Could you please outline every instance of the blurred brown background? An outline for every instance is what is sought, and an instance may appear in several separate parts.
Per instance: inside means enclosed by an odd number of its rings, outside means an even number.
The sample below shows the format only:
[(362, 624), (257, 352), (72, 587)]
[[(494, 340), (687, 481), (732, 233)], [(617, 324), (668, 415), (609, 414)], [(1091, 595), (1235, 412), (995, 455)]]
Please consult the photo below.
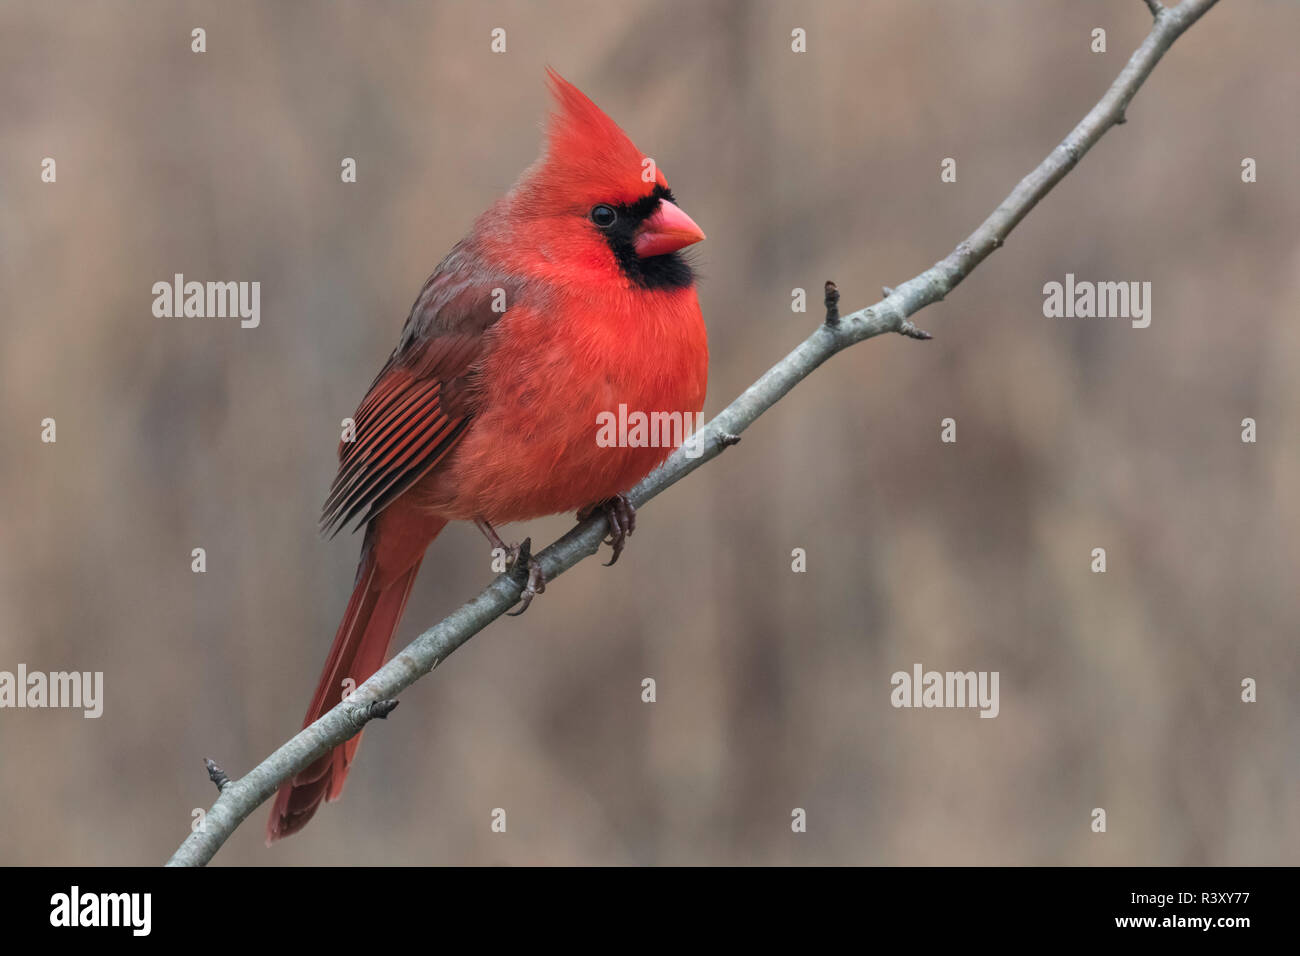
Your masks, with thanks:
[[(554, 585), (524, 618), (498, 622), (406, 694), (394, 718), (370, 731), (345, 795), (299, 836), (266, 851), (262, 808), (217, 855), (218, 864), (355, 863), (973, 863), (1272, 864), (1297, 861), (1298, 726), (1300, 301), (1296, 3), (1225, 1), (1173, 46), (1116, 128), (961, 288), (917, 319), (937, 340), (876, 339), (833, 360), (749, 430), (742, 444), (653, 503), (616, 569), (588, 561)], [(714, 413), (818, 323), (820, 283), (834, 277), (853, 309), (947, 254), (1104, 93), (1151, 23), (1139, 0), (1076, 2), (46, 4), (8, 0), (0, 9), (0, 274), (6, 315), (0, 329), (0, 668), (104, 670), (105, 713), (0, 710), (0, 863), (148, 864), (165, 860), (214, 796), (202, 758), (242, 774), (297, 729), (351, 586), (360, 538), (321, 541), (315, 519), (334, 470), (339, 420), (353, 411), (434, 263), (537, 154), (547, 63), (586, 90), (662, 166), (682, 204), (710, 235), (698, 256), (712, 351), (709, 413)], [(454, 526), (431, 548), (398, 639), (404, 643), (489, 582), (488, 553), (473, 527)], [(889, 675), (912, 667), (1001, 671), (1001, 716), (891, 708)], [(151, 285), (178, 272), (192, 279), (261, 281), (262, 326), (243, 331), (235, 320), (153, 318)], [(1078, 278), (1153, 282), (1153, 324), (1042, 317), (1042, 283)], [(548, 541), (572, 524), (568, 515), (505, 531)], [(791, 314), (792, 288), (810, 289), (810, 313)], [(939, 421), (957, 419), (958, 444), (940, 444)], [(1246, 676), (1261, 682), (1257, 705), (1238, 700)], [(489, 52), (490, 29), (507, 29), (508, 54)], [(1107, 548), (1109, 573), (1089, 572), (1092, 548)], [(1108, 54), (1088, 51), (1093, 27), (1108, 30)], [(489, 832), (493, 807), (509, 811), (507, 835)], [(1108, 833), (1089, 832), (1091, 808), (1108, 810)], [(38, 441), (44, 417), (58, 419), (57, 445)], [(1240, 182), (1242, 157), (1258, 160), (1259, 183)], [(808, 810), (808, 833), (790, 833), (791, 808)], [(1258, 445), (1239, 441), (1245, 416), (1259, 421)], [(790, 53), (792, 28), (807, 29), (809, 53)], [(340, 183), (342, 157), (357, 159), (359, 182)], [(206, 27), (208, 53), (190, 53), (192, 27)], [(942, 158), (957, 158), (957, 183), (939, 182)], [(808, 573), (791, 573), (792, 548), (808, 549)], [(658, 703), (639, 701), (644, 676), (658, 680)], [(207, 574), (190, 572), (190, 550), (207, 549)], [(57, 184), (39, 181), (44, 156), (57, 159)]]

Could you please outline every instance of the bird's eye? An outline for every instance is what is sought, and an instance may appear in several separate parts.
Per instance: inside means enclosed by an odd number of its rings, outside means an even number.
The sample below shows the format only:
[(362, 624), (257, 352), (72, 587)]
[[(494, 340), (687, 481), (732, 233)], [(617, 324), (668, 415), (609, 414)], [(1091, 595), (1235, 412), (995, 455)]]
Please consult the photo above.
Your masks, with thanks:
[(617, 219), (617, 213), (613, 208), (605, 204), (598, 204), (592, 208), (590, 215), (592, 221), (600, 228), (607, 229), (613, 225)]

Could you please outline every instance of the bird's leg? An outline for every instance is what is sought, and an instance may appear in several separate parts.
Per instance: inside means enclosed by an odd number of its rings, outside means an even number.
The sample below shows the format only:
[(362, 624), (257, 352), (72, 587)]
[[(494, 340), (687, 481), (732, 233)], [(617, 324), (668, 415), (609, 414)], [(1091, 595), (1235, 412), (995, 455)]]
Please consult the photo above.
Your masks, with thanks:
[(520, 565), (527, 568), (527, 574), (521, 594), (521, 606), (518, 611), (510, 612), (508, 616), (518, 616), (526, 611), (534, 596), (544, 592), (546, 583), (545, 576), (540, 564), (531, 554), (531, 539), (527, 538), (520, 544), (507, 546), (488, 521), (482, 518), (475, 518), (474, 523), (494, 547), (503, 550), (507, 558), (507, 571), (512, 572)]
[(513, 563), (519, 549), (518, 545), (510, 546), (506, 545), (489, 522), (482, 518), (474, 518), (474, 524), (489, 541), (494, 549), (498, 548), (506, 553), (508, 565)]
[(621, 494), (590, 505), (578, 512), (577, 518), (581, 521), (600, 513), (604, 513), (610, 533), (604, 541), (612, 546), (613, 552), (611, 559), (605, 566), (611, 566), (617, 562), (624, 548), (626, 539), (636, 530), (636, 508), (626, 495)]

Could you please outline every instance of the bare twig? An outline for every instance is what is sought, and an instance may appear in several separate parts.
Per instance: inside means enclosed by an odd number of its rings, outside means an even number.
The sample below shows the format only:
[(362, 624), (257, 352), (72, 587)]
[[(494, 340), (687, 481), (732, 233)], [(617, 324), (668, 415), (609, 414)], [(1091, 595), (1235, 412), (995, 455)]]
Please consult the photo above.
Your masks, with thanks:
[(224, 790), (231, 782), (225, 771), (212, 759), (206, 757), (205, 765), (210, 781), (218, 788), (219, 792)]
[(839, 312), (838, 305), (840, 294), (836, 285), (833, 281), (828, 280), (825, 282), (824, 305), (826, 310), (825, 325), (834, 326), (839, 323)]
[(373, 719), (386, 719), (399, 704), (398, 699), (384, 699), (369, 702), (363, 723)]
[(1159, 0), (1144, 0), (1153, 17), (1158, 18), (1165, 8)]
[[(853, 344), (889, 332), (928, 338), (907, 321), (917, 310), (942, 299), (997, 247), (1024, 217), (1077, 163), (1111, 126), (1121, 122), (1128, 104), (1169, 46), (1217, 1), (1183, 0), (1177, 6), (1158, 10), (1154, 27), (1100, 101), (1038, 167), (1032, 171), (970, 236), (931, 268), (891, 290), (876, 304), (823, 324), (708, 423), (692, 441), (693, 455), (680, 448), (628, 494), (638, 508), (738, 441), (740, 433), (826, 360)], [(479, 595), (414, 640), (330, 712), (293, 737), (242, 778), (223, 786), (202, 827), (190, 834), (169, 861), (169, 865), (202, 865), (208, 862), (239, 825), (259, 805), (276, 792), (281, 783), (357, 733), (366, 721), (380, 715), (374, 705), (392, 699), (520, 600), (522, 581), (508, 573), (499, 576)], [(604, 518), (598, 515), (579, 524), (537, 556), (548, 582), (596, 552), (607, 530)]]
[(929, 340), (933, 338), (932, 334), (915, 326), (910, 320), (904, 320), (897, 331), (904, 336), (919, 340)]

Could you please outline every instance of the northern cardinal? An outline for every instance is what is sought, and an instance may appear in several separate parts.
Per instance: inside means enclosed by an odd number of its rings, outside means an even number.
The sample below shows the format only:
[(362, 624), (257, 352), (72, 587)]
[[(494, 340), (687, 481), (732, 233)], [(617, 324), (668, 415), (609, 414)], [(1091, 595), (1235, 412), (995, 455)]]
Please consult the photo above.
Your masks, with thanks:
[[(667, 457), (670, 447), (605, 447), (597, 441), (598, 415), (620, 409), (697, 415), (703, 408), (707, 375), (707, 342), (692, 269), (679, 250), (705, 238), (698, 226), (676, 204), (663, 175), (615, 123), (578, 89), (548, 69), (555, 104), (541, 157), (451, 250), (425, 282), (392, 353), (355, 412), (355, 440), (340, 443), (340, 466), (323, 510), (322, 527), (333, 533), (351, 522), (366, 528), (355, 586), (303, 724), (308, 726), (340, 702), (349, 678), (357, 686), (381, 666), (427, 548), (449, 520), (473, 520), (495, 547), (505, 547), (492, 525), (581, 508), (579, 515), (605, 514), (616, 561), (636, 514), (623, 493)], [(268, 823), (267, 844), (304, 827), (322, 802), (338, 798), (360, 739), (359, 735), (315, 762), (279, 789)], [(546, 584), (534, 562), (522, 598), (523, 608)]]

